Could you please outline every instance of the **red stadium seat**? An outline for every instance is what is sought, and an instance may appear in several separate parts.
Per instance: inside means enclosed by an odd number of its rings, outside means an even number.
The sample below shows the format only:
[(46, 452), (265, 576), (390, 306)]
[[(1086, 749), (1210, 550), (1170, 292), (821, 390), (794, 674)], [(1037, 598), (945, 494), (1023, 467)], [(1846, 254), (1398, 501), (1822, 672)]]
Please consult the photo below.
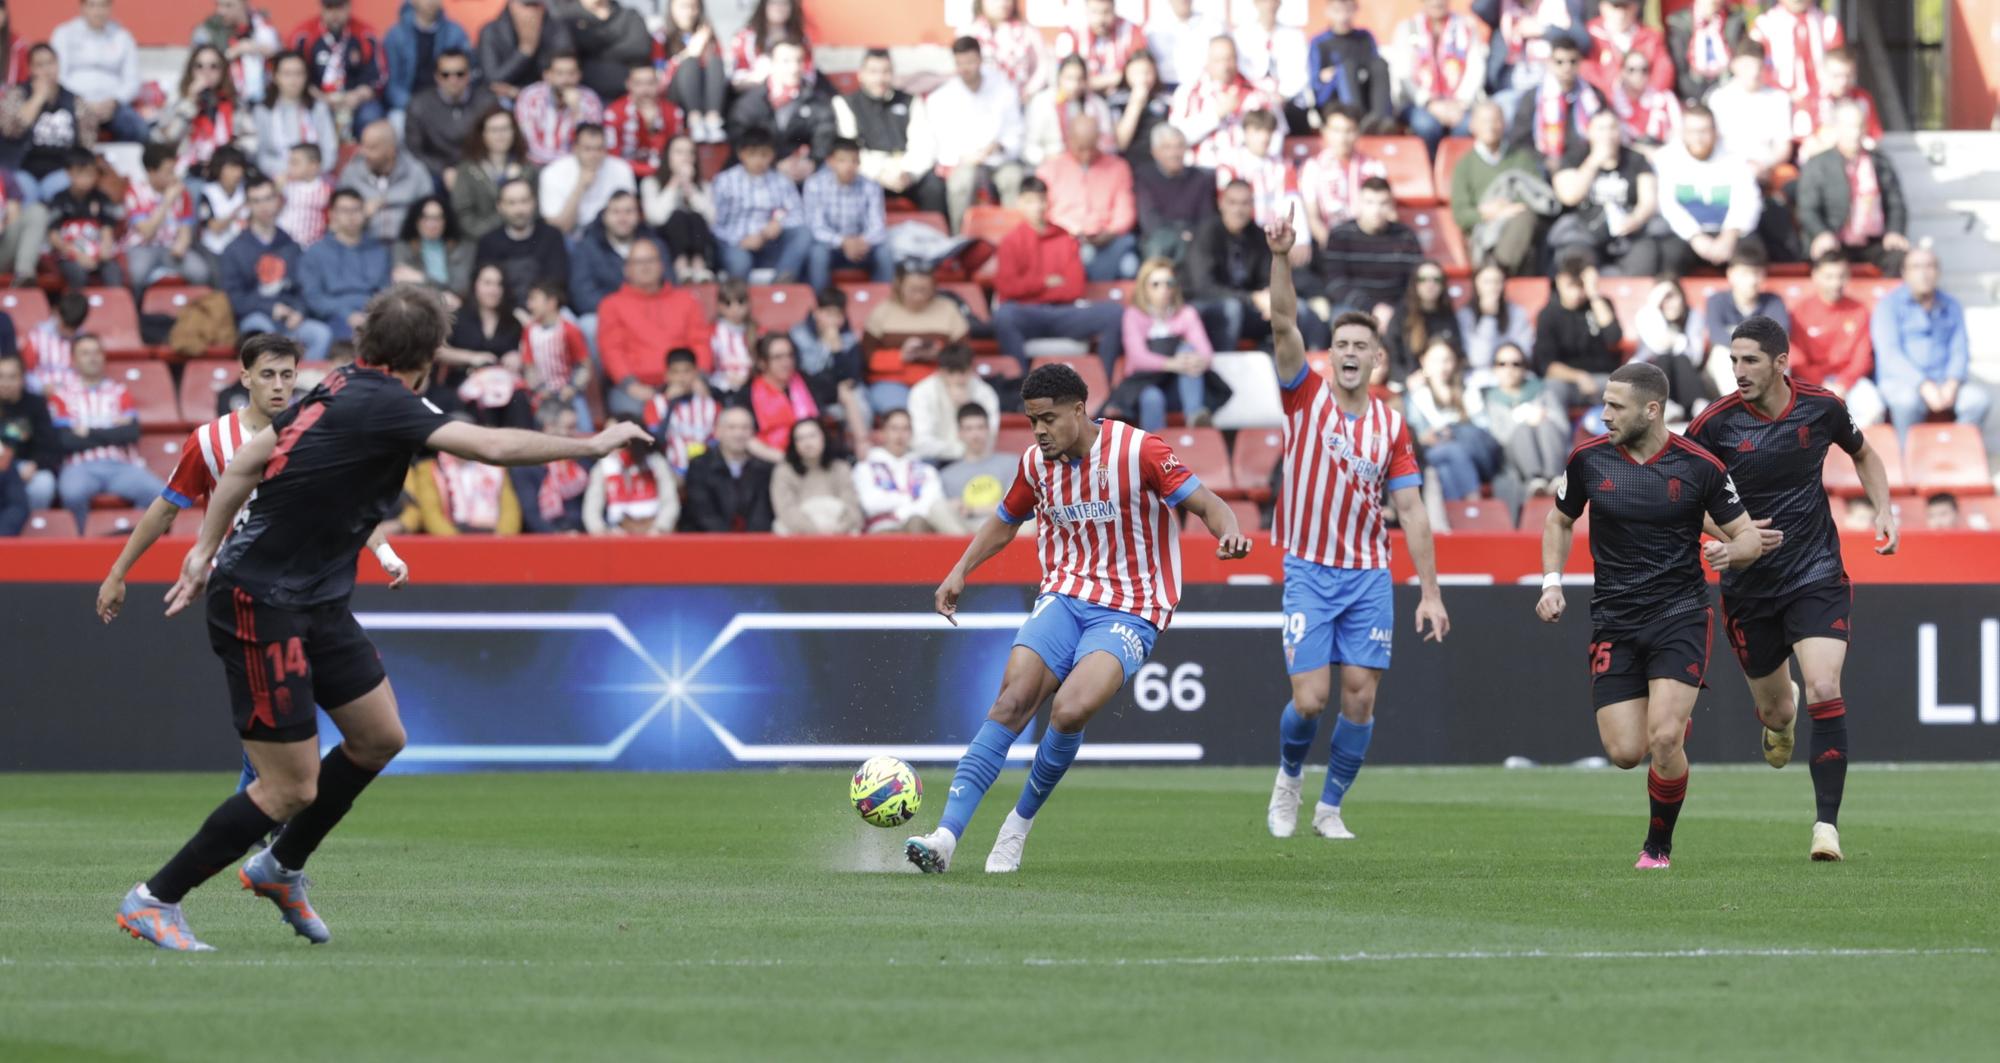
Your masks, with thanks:
[(1912, 490), (1904, 449), (1898, 439), (1893, 425), (1885, 422), (1865, 429), (1863, 434), (1868, 446), (1882, 456), (1891, 491), (1898, 494)]
[[(1863, 434), (1868, 444), (1883, 460), (1891, 493), (1906, 493), (1910, 488), (1901, 449), (1892, 426), (1883, 423), (1865, 430)], [(1829, 493), (1838, 497), (1854, 497), (1864, 494), (1861, 482), (1852, 459), (1838, 447), (1829, 447), (1823, 474), (1823, 483)]]
[[(1255, 541), (1262, 526), (1262, 520), (1260, 508), (1257, 502), (1246, 498), (1228, 499), (1226, 503), (1236, 515), (1240, 531)], [(1189, 529), (1205, 531), (1200, 521), (1190, 515), (1187, 519)]]
[(165, 430), (184, 423), (177, 395), (167, 366), (157, 362), (131, 362), (109, 367), (107, 376), (124, 384), (135, 404), (141, 426), (148, 429)]
[(1495, 498), (1445, 502), (1445, 509), (1450, 532), (1504, 532), (1513, 530), (1514, 526), (1512, 516), (1506, 503)]
[(1130, 304), (1134, 281), (1095, 282), (1087, 284), (1084, 296), (1086, 300), (1095, 302), (1108, 300), (1122, 304)]
[(990, 312), (986, 291), (977, 284), (969, 282), (939, 283), (938, 290), (942, 293), (948, 293), (957, 297), (966, 307), (973, 319), (980, 321), (990, 320)]
[(1551, 282), (1545, 277), (1522, 277), (1509, 279), (1506, 283), (1505, 298), (1525, 312), (1532, 318), (1538, 316), (1551, 297)]
[(1400, 135), (1396, 136), (1366, 136), (1359, 138), (1356, 149), (1360, 154), (1380, 161), (1386, 169), (1393, 196), (1400, 205), (1419, 206), (1435, 204), (1442, 198), (1433, 180), (1433, 166), (1424, 142), (1416, 136)]
[(27, 333), (51, 315), (51, 309), (45, 293), (39, 288), (25, 287), (0, 290), (0, 312), (4, 312), (12, 319), (18, 339), (25, 340)]
[(729, 144), (697, 144), (698, 158), (698, 170), (703, 181), (710, 182), (729, 165), (731, 150)]
[(1260, 498), (1268, 495), (1271, 474), (1283, 455), (1282, 433), (1277, 429), (1246, 429), (1238, 432), (1232, 457), (1232, 479), (1238, 490), (1247, 496)]
[(815, 305), (815, 294), (810, 287), (802, 284), (752, 286), (750, 292), (751, 316), (760, 331), (788, 331), (811, 313)]
[[(1682, 278), (1682, 285), (1693, 313), (1701, 313), (1712, 294), (1728, 290), (1727, 279), (1720, 277), (1691, 277)], [(1649, 293), (1654, 284), (1649, 281), (1644, 286)], [(1767, 282), (1767, 287), (1771, 286), (1771, 282)]]
[(1474, 141), (1469, 137), (1448, 137), (1440, 142), (1433, 169), (1433, 179), (1439, 200), (1448, 203), (1451, 184), (1450, 179), (1452, 171), (1463, 156), (1472, 152)]
[(840, 95), (858, 91), (860, 85), (857, 71), (843, 71), (824, 74), (825, 78), (833, 94)]
[(1219, 430), (1212, 428), (1185, 427), (1181, 428), (1168, 428), (1159, 433), (1183, 463), (1212, 490), (1224, 494), (1234, 494), (1234, 483), (1228, 450)]
[(1978, 494), (1987, 494), (1993, 491), (1985, 450), (1978, 426), (1962, 423), (1928, 423), (1915, 426), (1910, 431), (1904, 456), (1905, 473), (1911, 485), (1921, 494), (1937, 491)]
[(1065, 364), (1075, 370), (1085, 383), (1090, 397), (1088, 405), (1094, 411), (1109, 395), (1111, 389), (1101, 359), (1094, 353), (1089, 354), (1039, 357), (1032, 360), (1031, 369), (1050, 364)]
[(1959, 498), (1962, 522), (1968, 530), (1987, 532), (2000, 531), (2000, 497), (1985, 496)]
[[(1612, 304), (1614, 313), (1630, 344), (1635, 346), (1634, 336), (1638, 317), (1656, 281), (1649, 277), (1617, 277), (1601, 276), (1599, 280), (1600, 293)], [(1689, 291), (1691, 313), (1699, 315), (1701, 304), (1693, 301), (1693, 293)], [(1556, 297), (1552, 287), (1545, 301), (1553, 301)]]
[[(1554, 509), (1555, 499), (1551, 496), (1542, 495), (1528, 498), (1524, 504), (1519, 522), (1519, 530), (1540, 534), (1548, 517), (1549, 512)], [(1587, 506), (1585, 511), (1575, 524), (1575, 530), (1580, 533), (1588, 531), (1589, 511)]]
[(886, 283), (844, 284), (840, 286), (848, 298), (848, 325), (858, 336), (864, 332), (867, 319), (880, 304), (887, 301), (891, 294), (891, 285)]
[(216, 396), (239, 381), (241, 367), (237, 361), (219, 359), (198, 359), (189, 361), (183, 366), (179, 398), (180, 419), (185, 423), (196, 424), (203, 423), (216, 417)]
[(78, 536), (75, 521), (67, 511), (52, 509), (31, 514), (18, 537), (24, 539), (72, 539)]
[(109, 357), (149, 357), (150, 353), (141, 336), (137, 309), (128, 290), (121, 288), (97, 287), (84, 290), (90, 308), (84, 329), (100, 337)]
[(1448, 208), (1432, 206), (1428, 207), (1401, 207), (1398, 212), (1402, 221), (1414, 230), (1425, 258), (1437, 261), (1450, 276), (1466, 276), (1472, 271), (1469, 253)]
[(1032, 428), (1021, 426), (1013, 426), (1003, 425), (998, 431), (996, 445), (996, 453), (1018, 456), (1035, 444), (1034, 434)]
[(87, 516), (84, 533), (85, 537), (91, 538), (128, 535), (143, 514), (143, 510), (127, 508), (104, 510), (94, 510)]
[(212, 293), (215, 289), (199, 285), (172, 285), (156, 284), (146, 290), (140, 309), (142, 314), (152, 314), (174, 316), (183, 311), (190, 302)]
[(1319, 152), (1323, 146), (1321, 138), (1317, 135), (1293, 135), (1286, 138), (1282, 150), (1288, 165), (1295, 170)]
[(1002, 355), (977, 355), (974, 360), (974, 371), (981, 379), (989, 380), (1018, 378), (1021, 374), (1018, 360), (1010, 356)]
[(184, 432), (144, 432), (137, 448), (149, 469), (163, 480), (170, 479), (181, 457), (182, 447), (187, 437)]
[(718, 302), (718, 283), (707, 283), (683, 286), (682, 290), (693, 296), (701, 307), (704, 317), (712, 323), (716, 318)]
[[(1828, 447), (1823, 470), (1822, 483), (1828, 494), (1837, 497), (1854, 497), (1865, 493), (1853, 460), (1839, 446)], [(1896, 456), (1892, 453), (1882, 455), (1886, 463)]]

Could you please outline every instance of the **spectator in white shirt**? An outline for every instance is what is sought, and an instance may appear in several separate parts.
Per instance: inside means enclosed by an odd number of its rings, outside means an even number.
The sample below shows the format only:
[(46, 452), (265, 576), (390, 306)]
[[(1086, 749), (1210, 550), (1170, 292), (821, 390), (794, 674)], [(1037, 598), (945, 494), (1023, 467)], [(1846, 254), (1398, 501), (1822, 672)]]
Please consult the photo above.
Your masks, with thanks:
[(147, 139), (147, 125), (130, 106), (139, 92), (138, 45), (130, 32), (111, 19), (112, 0), (81, 0), (81, 15), (56, 26), (48, 39), (59, 60), (61, 86), (75, 95), (110, 136), (106, 139), (141, 142)]
[(1245, 77), (1262, 86), (1273, 88), (1285, 106), (1292, 131), (1303, 132), (1310, 128), (1305, 113), (1310, 104), (1309, 94), (1308, 43), (1302, 27), (1278, 25), (1280, 0), (1252, 0), (1253, 17), (1238, 24), (1233, 34), (1237, 48), (1239, 67)]
[(1398, 108), (1404, 108), (1404, 120), (1434, 154), (1445, 136), (1466, 136), (1470, 110), (1484, 86), (1488, 60), (1487, 32), (1469, 15), (1452, 13), (1449, 0), (1423, 0), (1420, 11), (1397, 26), (1385, 55), (1391, 71)]
[(1162, 0), (1153, 4), (1144, 29), (1148, 49), (1154, 57), (1161, 81), (1170, 91), (1183, 81), (1198, 76), (1206, 58), (1208, 42), (1219, 33), (1224, 32), (1222, 19), (1217, 18), (1215, 8), (1227, 6), (1226, 0)]
[(999, 415), (998, 396), (992, 386), (976, 375), (971, 349), (963, 343), (953, 343), (939, 351), (936, 370), (911, 388), (908, 404), (915, 453), (920, 457), (940, 464), (958, 460), (967, 455), (958, 423), (960, 411), (970, 403), (984, 409), (989, 423), (997, 422)]
[(1717, 146), (1715, 117), (1707, 107), (1696, 103), (1683, 113), (1681, 141), (1657, 151), (1653, 161), (1658, 183), (1660, 215), (1672, 230), (1661, 244), (1661, 271), (1679, 277), (1698, 266), (1720, 268), (1732, 260), (1741, 244), (1764, 250), (1757, 233), (1763, 210), (1762, 192), (1751, 164), (1727, 153)]
[(588, 226), (597, 218), (614, 194), (621, 192), (637, 194), (637, 182), (628, 161), (608, 153), (604, 128), (593, 123), (577, 127), (572, 153), (556, 160), (542, 170), (539, 177), (539, 202), (542, 215), (549, 224), (567, 236)]
[(868, 533), (961, 534), (967, 529), (956, 508), (945, 499), (937, 470), (911, 453), (912, 437), (911, 417), (906, 410), (893, 410), (881, 416), (877, 432), (881, 441), (852, 472)]
[(1707, 102), (1715, 120), (1720, 149), (1750, 163), (1761, 177), (1791, 158), (1793, 147), (1791, 135), (1792, 103), (1785, 91), (1766, 85), (1764, 50), (1756, 41), (1746, 38), (1738, 43), (1731, 55), (1729, 80), (1712, 91)]
[(928, 119), (935, 138), (934, 156), (946, 177), (947, 211), (955, 231), (980, 187), (994, 188), (1004, 204), (1012, 205), (1024, 173), (1019, 160), (1023, 138), (1023, 116), (1014, 87), (1004, 79), (985, 70), (978, 41), (962, 36), (952, 46), (955, 75), (927, 98)]

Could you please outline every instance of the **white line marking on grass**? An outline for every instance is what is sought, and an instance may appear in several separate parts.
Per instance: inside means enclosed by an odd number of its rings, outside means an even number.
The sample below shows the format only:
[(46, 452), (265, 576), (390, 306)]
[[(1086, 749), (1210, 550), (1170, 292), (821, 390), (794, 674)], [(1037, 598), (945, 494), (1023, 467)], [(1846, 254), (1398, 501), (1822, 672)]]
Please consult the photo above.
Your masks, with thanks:
[[(1483, 950), (1194, 957), (1037, 957), (905, 962), (890, 958), (889, 966), (1002, 968), (1009, 967), (1200, 967), (1519, 960), (1620, 961), (1645, 960), (1883, 958), (1921, 958), (1992, 955), (1988, 947), (1955, 948), (1715, 948), (1667, 950)], [(573, 958), (553, 959), (443, 957), (431, 958), (408, 957), (308, 959), (155, 956), (131, 958), (47, 959), (0, 956), (0, 968), (76, 968), (99, 969), (161, 966), (163, 961), (190, 968), (228, 967), (237, 968), (493, 969), (604, 969), (747, 968), (853, 966), (852, 959), (813, 961), (747, 957), (714, 957), (647, 960)]]

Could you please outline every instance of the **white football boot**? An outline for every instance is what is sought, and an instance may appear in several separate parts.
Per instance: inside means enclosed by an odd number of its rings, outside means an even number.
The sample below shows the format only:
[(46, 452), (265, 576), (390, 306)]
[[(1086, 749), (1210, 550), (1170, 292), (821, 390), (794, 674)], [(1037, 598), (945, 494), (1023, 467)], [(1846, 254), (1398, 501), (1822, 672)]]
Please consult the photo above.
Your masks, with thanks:
[(925, 874), (942, 874), (948, 870), (958, 839), (951, 832), (940, 827), (929, 834), (911, 837), (906, 840), (906, 855), (909, 861)]
[(1845, 860), (1840, 846), (1839, 833), (1835, 825), (1823, 822), (1814, 822), (1810, 852), (1811, 861), (1838, 862)]
[(1339, 806), (1332, 806), (1321, 802), (1316, 804), (1313, 819), (1313, 826), (1315, 833), (1324, 838), (1335, 840), (1351, 840), (1357, 836), (1344, 825)]
[(985, 870), (989, 873), (1012, 873), (1019, 869), (1025, 841), (1035, 820), (1021, 818), (1016, 811), (1010, 811), (1000, 830), (986, 863)]
[(1302, 776), (1289, 776), (1281, 769), (1277, 774), (1267, 812), (1267, 825), (1272, 836), (1278, 838), (1290, 838), (1295, 832), (1301, 798)]

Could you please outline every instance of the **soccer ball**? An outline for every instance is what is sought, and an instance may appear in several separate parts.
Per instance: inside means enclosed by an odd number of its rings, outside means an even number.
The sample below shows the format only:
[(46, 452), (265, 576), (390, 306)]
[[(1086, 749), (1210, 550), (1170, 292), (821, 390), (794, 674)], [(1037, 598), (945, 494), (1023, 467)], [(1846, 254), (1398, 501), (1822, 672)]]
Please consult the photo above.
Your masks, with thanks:
[(920, 778), (909, 764), (894, 756), (877, 756), (863, 763), (853, 776), (850, 795), (855, 808), (864, 820), (877, 827), (896, 827), (914, 818), (922, 804), (922, 786)]

